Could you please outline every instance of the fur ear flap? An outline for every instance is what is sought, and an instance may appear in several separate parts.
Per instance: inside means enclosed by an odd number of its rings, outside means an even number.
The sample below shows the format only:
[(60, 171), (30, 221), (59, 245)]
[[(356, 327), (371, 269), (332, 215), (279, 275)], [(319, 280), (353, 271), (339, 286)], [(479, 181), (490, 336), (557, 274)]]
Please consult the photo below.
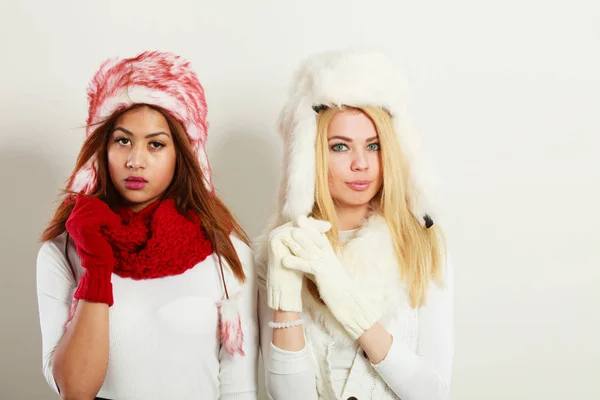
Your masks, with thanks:
[(85, 194), (91, 194), (96, 186), (97, 175), (96, 162), (96, 158), (94, 155), (84, 166), (73, 175), (70, 181), (69, 186), (70, 190), (80, 193)]

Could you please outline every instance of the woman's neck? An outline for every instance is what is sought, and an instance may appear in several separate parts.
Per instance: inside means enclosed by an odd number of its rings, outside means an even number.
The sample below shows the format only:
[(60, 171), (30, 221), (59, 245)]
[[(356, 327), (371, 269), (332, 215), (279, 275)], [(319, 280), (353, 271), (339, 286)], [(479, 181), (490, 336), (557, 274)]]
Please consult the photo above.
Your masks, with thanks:
[(362, 224), (366, 218), (370, 211), (370, 205), (367, 204), (363, 206), (341, 207), (336, 207), (336, 211), (338, 223), (338, 229), (341, 231), (351, 230), (359, 228)]
[(138, 218), (147, 219), (151, 217), (156, 210), (160, 205), (162, 198), (154, 199), (153, 198), (153, 202), (139, 203), (132, 206), (132, 204), (123, 204), (120, 206), (116, 207), (115, 211), (120, 215), (122, 219), (126, 220), (130, 220), (133, 218)]

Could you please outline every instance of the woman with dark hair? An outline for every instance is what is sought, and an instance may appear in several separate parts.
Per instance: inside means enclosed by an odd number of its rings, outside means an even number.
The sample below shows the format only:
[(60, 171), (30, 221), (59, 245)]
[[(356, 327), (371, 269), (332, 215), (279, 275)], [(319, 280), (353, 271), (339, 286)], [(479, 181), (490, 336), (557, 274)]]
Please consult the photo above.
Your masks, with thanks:
[(106, 60), (91, 81), (88, 93), (89, 103), (86, 138), (62, 200), (51, 222), (43, 234), (37, 265), (37, 287), (43, 343), (43, 370), (48, 383), (65, 399), (105, 398), (110, 399), (256, 399), (257, 326), (255, 286), (251, 252), (246, 234), (214, 191), (205, 146), (207, 137), (206, 104), (203, 88), (188, 62), (170, 53), (146, 52), (134, 58)]

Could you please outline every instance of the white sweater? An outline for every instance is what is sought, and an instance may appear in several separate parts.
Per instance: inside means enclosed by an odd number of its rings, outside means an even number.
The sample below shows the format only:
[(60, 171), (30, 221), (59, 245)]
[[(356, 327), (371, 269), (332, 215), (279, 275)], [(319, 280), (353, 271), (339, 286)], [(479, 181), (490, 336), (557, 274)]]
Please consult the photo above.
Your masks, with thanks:
[[(219, 267), (214, 255), (182, 274), (155, 279), (135, 280), (112, 275), (114, 304), (109, 310), (109, 363), (106, 378), (98, 396), (118, 400), (179, 399), (204, 399), (253, 400), (257, 398), (257, 371), (258, 337), (256, 306), (256, 290), (251, 250), (237, 238), (231, 237), (244, 268), (247, 279), (239, 305), (244, 335), (244, 357), (237, 355), (232, 357), (221, 348), (218, 332), (218, 311), (215, 303), (223, 298), (223, 289)], [(52, 372), (52, 361), (55, 348), (63, 335), (73, 294), (83, 270), (73, 244), (69, 248), (69, 256), (77, 274), (77, 282), (64, 256), (65, 234), (54, 240), (43, 244), (39, 252), (37, 266), (37, 288), (43, 344), (43, 372), (50, 386), (57, 391)], [(227, 268), (226, 277), (229, 293), (234, 293), (238, 284)]]
[[(449, 261), (444, 268), (445, 287), (441, 288), (432, 282), (427, 295), (427, 304), (419, 309), (401, 313), (397, 317), (405, 328), (399, 331), (391, 331), (394, 339), (386, 358), (376, 366), (366, 361), (357, 342), (351, 343), (335, 335), (326, 340), (328, 351), (325, 361), (321, 355), (315, 355), (314, 346), (323, 337), (307, 337), (307, 346), (299, 352), (284, 351), (271, 344), (272, 330), (267, 324), (273, 317), (273, 311), (266, 306), (265, 265), (257, 264), (259, 280), (259, 313), (261, 324), (261, 341), (266, 371), (267, 390), (271, 400), (303, 400), (355, 398), (361, 400), (401, 399), (406, 400), (442, 400), (448, 398), (453, 359), (453, 277), (452, 266)], [(383, 229), (376, 219), (361, 232), (366, 243), (380, 243), (386, 240), (376, 240), (386, 235)], [(318, 366), (326, 365), (329, 374), (318, 379)], [(382, 249), (354, 247), (361, 251), (373, 253)], [(310, 316), (305, 313), (303, 317), (313, 324)], [(348, 235), (341, 234), (341, 240), (349, 239)], [(396, 291), (404, 291), (401, 286)]]

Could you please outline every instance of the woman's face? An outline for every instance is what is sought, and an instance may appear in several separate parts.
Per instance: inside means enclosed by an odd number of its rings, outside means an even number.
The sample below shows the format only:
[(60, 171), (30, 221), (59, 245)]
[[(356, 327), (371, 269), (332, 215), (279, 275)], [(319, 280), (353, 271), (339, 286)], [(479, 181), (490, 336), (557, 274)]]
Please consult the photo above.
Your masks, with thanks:
[(148, 107), (141, 107), (127, 111), (118, 118), (110, 135), (107, 149), (109, 174), (114, 186), (132, 210), (138, 211), (159, 198), (169, 186), (173, 178), (176, 165), (176, 151), (172, 133), (165, 117), (160, 112)]
[(358, 207), (367, 206), (379, 190), (382, 184), (382, 175), (380, 145), (377, 131), (371, 119), (361, 111), (355, 110), (339, 111), (332, 119), (328, 128), (329, 166), (328, 179), (330, 193), (337, 207)]

